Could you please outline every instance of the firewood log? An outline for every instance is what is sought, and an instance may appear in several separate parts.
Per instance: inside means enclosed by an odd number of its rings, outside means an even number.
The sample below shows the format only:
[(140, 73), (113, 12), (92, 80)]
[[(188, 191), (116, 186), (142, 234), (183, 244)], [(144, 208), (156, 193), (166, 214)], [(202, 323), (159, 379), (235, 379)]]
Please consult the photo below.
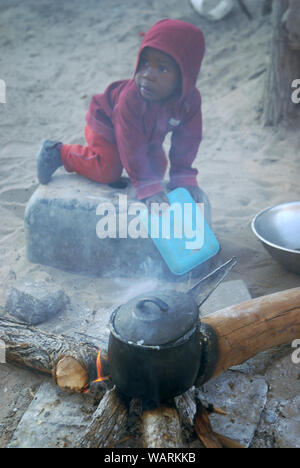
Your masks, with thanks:
[(176, 408), (172, 406), (162, 405), (157, 408), (147, 410), (143, 412), (142, 419), (143, 444), (145, 448), (179, 448), (183, 446), (181, 430), (179, 418)]
[[(80, 392), (87, 386), (89, 382), (97, 378), (96, 362), (99, 349), (93, 344), (82, 340), (67, 336), (54, 334), (42, 331), (26, 324), (13, 321), (0, 317), (0, 339), (5, 343), (6, 351), (6, 361), (13, 364), (35, 370), (42, 373), (52, 375), (55, 381), (61, 389), (73, 392)], [(103, 361), (105, 361), (105, 355)]]
[(79, 448), (101, 448), (114, 447), (119, 440), (126, 427), (128, 414), (128, 410), (127, 406), (119, 395), (115, 388), (114, 388), (106, 392), (97, 409), (94, 413), (90, 422), (85, 430), (76, 441), (75, 446)]
[(220, 310), (203, 318), (202, 322), (210, 326), (216, 332), (219, 350), (218, 361), (213, 373), (210, 377), (210, 379), (225, 371), (232, 366), (240, 364), (259, 353), (280, 345), (287, 344), (300, 337), (300, 287), (249, 300), (243, 303)]
[(176, 405), (181, 421), (187, 426), (193, 426), (196, 412), (196, 407), (195, 388), (193, 387), (183, 394), (176, 397), (175, 400)]

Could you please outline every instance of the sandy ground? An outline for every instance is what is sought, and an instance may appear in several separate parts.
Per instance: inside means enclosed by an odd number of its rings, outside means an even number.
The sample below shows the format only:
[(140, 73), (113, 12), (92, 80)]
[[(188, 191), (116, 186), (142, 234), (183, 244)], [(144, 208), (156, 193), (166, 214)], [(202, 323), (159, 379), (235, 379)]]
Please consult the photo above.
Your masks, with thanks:
[[(23, 221), (26, 203), (38, 185), (35, 166), (36, 155), (42, 139), (47, 138), (72, 143), (83, 143), (84, 117), (92, 95), (103, 91), (109, 83), (132, 75), (140, 40), (138, 33), (146, 30), (156, 21), (164, 17), (183, 19), (201, 27), (205, 33), (207, 50), (198, 84), (203, 100), (204, 138), (200, 147), (196, 165), (199, 170), (199, 183), (209, 196), (213, 210), (213, 227), (221, 242), (223, 258), (237, 255), (240, 262), (230, 279), (243, 279), (254, 297), (298, 286), (300, 282), (299, 276), (288, 273), (272, 259), (256, 239), (251, 230), (251, 220), (258, 211), (277, 203), (299, 199), (299, 132), (285, 128), (264, 128), (261, 124), (262, 102), (271, 32), (269, 17), (262, 17), (260, 10), (261, 0), (252, 0), (247, 2), (256, 19), (250, 22), (237, 7), (227, 19), (216, 24), (204, 20), (193, 11), (188, 0), (101, 0), (71, 1), (27, 0), (23, 2), (15, 0), (0, 0), (0, 78), (5, 80), (7, 87), (7, 103), (0, 106), (0, 259), (0, 305), (3, 310), (7, 290), (16, 278), (44, 279), (62, 285), (73, 301), (95, 310), (110, 303), (107, 287), (114, 295), (114, 288), (125, 297), (128, 292), (128, 283), (116, 282), (103, 286), (101, 279), (90, 279), (78, 276), (67, 274), (48, 267), (32, 265), (26, 260)], [(5, 446), (13, 430), (41, 380), (39, 376), (2, 365), (0, 369), (0, 446)]]

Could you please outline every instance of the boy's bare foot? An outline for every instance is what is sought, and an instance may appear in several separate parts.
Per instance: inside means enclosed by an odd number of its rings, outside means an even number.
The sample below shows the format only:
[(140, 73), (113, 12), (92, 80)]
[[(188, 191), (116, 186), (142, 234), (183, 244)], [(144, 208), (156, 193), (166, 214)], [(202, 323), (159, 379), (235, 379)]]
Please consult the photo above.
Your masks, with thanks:
[(60, 142), (56, 142), (48, 140), (44, 140), (41, 147), (37, 157), (37, 171), (38, 179), (41, 184), (47, 184), (50, 180), (52, 175), (58, 167), (62, 166), (62, 163), (60, 155), (60, 150), (58, 146)]

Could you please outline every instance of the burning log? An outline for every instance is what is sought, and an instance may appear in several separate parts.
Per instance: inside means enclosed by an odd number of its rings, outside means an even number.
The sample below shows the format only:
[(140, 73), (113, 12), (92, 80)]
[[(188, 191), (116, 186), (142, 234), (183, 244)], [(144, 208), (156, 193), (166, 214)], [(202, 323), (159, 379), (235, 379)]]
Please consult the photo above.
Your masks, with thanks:
[(80, 392), (84, 390), (89, 382), (97, 378), (97, 357), (99, 353), (99, 349), (93, 344), (69, 336), (57, 335), (42, 331), (26, 324), (16, 322), (0, 317), (0, 339), (5, 343), (6, 349), (6, 358), (7, 362), (23, 367), (35, 370), (42, 373), (52, 375), (55, 381), (61, 389), (73, 392)]
[(143, 443), (145, 448), (179, 448), (183, 446), (179, 416), (175, 407), (166, 405), (162, 405), (154, 409), (145, 410), (142, 415)]
[(277, 346), (290, 343), (300, 336), (300, 288), (292, 289), (250, 300), (238, 305), (228, 307), (203, 318), (202, 322), (211, 327), (217, 335), (219, 354), (215, 368), (210, 378), (212, 378), (225, 371), (232, 366), (240, 364), (257, 354)]
[(127, 406), (114, 387), (106, 393), (100, 402), (100, 403), (84, 433), (80, 437), (76, 443), (76, 448), (99, 448), (112, 447), (117, 443), (120, 438), (120, 435), (126, 428), (128, 414), (128, 410)]

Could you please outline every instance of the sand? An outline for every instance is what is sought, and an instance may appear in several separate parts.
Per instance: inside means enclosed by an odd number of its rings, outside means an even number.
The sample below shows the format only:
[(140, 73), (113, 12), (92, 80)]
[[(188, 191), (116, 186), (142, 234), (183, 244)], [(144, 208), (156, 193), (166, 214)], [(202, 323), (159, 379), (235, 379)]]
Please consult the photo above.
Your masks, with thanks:
[[(7, 88), (6, 104), (0, 104), (0, 306), (3, 311), (7, 289), (16, 279), (45, 280), (61, 285), (74, 303), (95, 310), (112, 306), (111, 296), (117, 291), (120, 297), (129, 297), (130, 283), (115, 279), (113, 283), (104, 282), (99, 278), (89, 278), (58, 271), (53, 268), (30, 264), (26, 259), (23, 223), (25, 205), (38, 185), (36, 174), (36, 155), (42, 139), (47, 138), (72, 143), (82, 143), (86, 112), (92, 95), (103, 91), (110, 82), (132, 76), (140, 41), (139, 32), (147, 30), (156, 20), (167, 17), (185, 20), (203, 28), (207, 43), (206, 54), (198, 84), (203, 100), (204, 135), (195, 166), (199, 169), (199, 184), (209, 195), (213, 211), (213, 228), (222, 245), (222, 257), (226, 259), (235, 254), (240, 262), (230, 279), (243, 279), (253, 297), (299, 286), (299, 276), (287, 272), (272, 259), (251, 232), (251, 220), (258, 211), (275, 204), (299, 199), (299, 132), (283, 125), (277, 128), (264, 128), (261, 121), (262, 107), (271, 32), (270, 18), (261, 16), (261, 0), (247, 1), (255, 20), (249, 21), (236, 5), (231, 15), (217, 23), (209, 22), (195, 13), (187, 0), (129, 0), (125, 2), (118, 0), (56, 1), (45, 0), (20, 2), (16, 0), (2, 0), (0, 6), (0, 78), (5, 80)], [(38, 376), (6, 366), (0, 366), (0, 391), (5, 403), (0, 410), (0, 446), (8, 442), (10, 433), (15, 426), (34, 390), (41, 380)], [(24, 394), (20, 398), (20, 388)]]

